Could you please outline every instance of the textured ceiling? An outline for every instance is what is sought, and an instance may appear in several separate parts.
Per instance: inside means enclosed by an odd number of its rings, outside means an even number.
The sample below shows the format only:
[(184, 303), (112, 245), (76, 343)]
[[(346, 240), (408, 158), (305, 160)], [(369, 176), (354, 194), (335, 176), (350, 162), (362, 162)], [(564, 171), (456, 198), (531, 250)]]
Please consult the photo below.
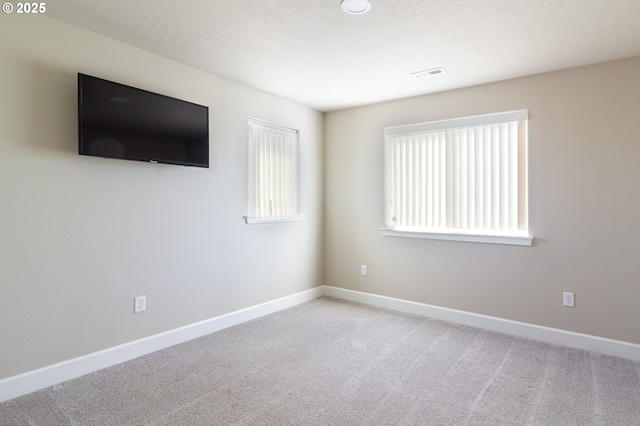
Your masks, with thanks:
[[(364, 15), (348, 15), (342, 11), (338, 0), (48, 0), (47, 15), (238, 82), (326, 111), (447, 90), (544, 72), (640, 55), (640, 0), (372, 0), (372, 10)], [(409, 73), (437, 67), (445, 67), (447, 74), (416, 80)]]

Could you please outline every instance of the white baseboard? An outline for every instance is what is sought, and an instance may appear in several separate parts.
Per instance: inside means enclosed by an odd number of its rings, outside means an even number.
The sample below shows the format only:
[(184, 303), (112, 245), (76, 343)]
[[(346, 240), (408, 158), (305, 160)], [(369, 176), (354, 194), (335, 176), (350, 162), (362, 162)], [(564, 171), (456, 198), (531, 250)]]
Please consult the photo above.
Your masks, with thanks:
[(431, 305), (383, 296), (328, 286), (323, 286), (323, 295), (422, 316), (517, 336), (545, 342), (624, 358), (640, 362), (640, 345), (632, 343), (531, 324)]
[(0, 402), (33, 392), (105, 368), (196, 338), (288, 308), (314, 299), (323, 295), (322, 286), (216, 317), (117, 346), (7, 378), (0, 380)]
[(324, 296), (352, 301), (498, 332), (634, 360), (640, 362), (640, 345), (626, 342), (488, 316), (378, 295), (329, 286), (322, 286), (305, 291), (158, 334), (35, 370), (0, 380), (0, 402), (15, 398), (105, 368), (236, 325)]

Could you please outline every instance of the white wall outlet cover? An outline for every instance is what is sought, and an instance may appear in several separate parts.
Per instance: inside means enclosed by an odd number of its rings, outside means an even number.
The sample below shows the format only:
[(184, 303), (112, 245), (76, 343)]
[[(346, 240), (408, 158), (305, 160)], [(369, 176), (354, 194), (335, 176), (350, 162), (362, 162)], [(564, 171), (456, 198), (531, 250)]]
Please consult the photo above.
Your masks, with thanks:
[(574, 293), (570, 292), (564, 292), (563, 295), (563, 306), (568, 307), (573, 307), (575, 306), (574, 301)]
[(146, 296), (140, 296), (134, 298), (134, 313), (144, 312), (146, 309)]

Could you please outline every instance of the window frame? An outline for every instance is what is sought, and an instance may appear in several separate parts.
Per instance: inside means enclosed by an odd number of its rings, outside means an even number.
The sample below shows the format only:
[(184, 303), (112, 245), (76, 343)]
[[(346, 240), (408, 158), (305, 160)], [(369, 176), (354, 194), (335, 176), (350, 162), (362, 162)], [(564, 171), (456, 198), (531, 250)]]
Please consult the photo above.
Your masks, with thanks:
[[(257, 224), (291, 222), (301, 222), (303, 217), (300, 211), (300, 184), (299, 161), (300, 137), (299, 130), (255, 118), (249, 116), (248, 121), (248, 201), (247, 214), (244, 218), (247, 224)], [(273, 203), (285, 202), (288, 206), (284, 208), (286, 214), (265, 215), (261, 212), (265, 207), (261, 206), (260, 193), (265, 190), (270, 193), (269, 210), (274, 211)], [(273, 142), (268, 154), (257, 141), (260, 136), (256, 131), (262, 132), (263, 136), (278, 138), (278, 142)], [(260, 177), (265, 175), (264, 167), (268, 169), (269, 178), (267, 183), (260, 181)], [(287, 195), (283, 196), (272, 194), (282, 189)], [(287, 180), (287, 182), (272, 182), (273, 179)]]
[[(385, 160), (384, 183), (385, 194), (384, 205), (384, 225), (380, 230), (383, 236), (422, 238), (442, 240), (521, 245), (531, 246), (533, 238), (529, 233), (528, 217), (528, 110), (513, 111), (437, 121), (384, 128), (384, 156)], [(517, 122), (518, 127), (517, 152), (518, 179), (517, 186), (517, 229), (508, 230), (483, 228), (471, 228), (439, 226), (430, 227), (422, 226), (394, 226), (396, 218), (393, 211), (399, 208), (391, 206), (395, 198), (392, 194), (390, 174), (394, 171), (391, 161), (394, 157), (390, 152), (393, 143), (399, 143), (398, 138), (412, 137), (459, 130), (487, 126), (500, 125), (510, 122)], [(450, 206), (451, 200), (445, 196), (446, 204)], [(449, 156), (445, 156), (447, 163), (453, 161)], [(403, 168), (401, 173), (408, 173), (412, 176), (413, 171), (406, 172)], [(447, 138), (445, 144), (452, 143)], [(456, 167), (463, 167), (456, 163)], [(451, 150), (447, 147), (447, 153)], [(401, 189), (406, 192), (407, 188)]]

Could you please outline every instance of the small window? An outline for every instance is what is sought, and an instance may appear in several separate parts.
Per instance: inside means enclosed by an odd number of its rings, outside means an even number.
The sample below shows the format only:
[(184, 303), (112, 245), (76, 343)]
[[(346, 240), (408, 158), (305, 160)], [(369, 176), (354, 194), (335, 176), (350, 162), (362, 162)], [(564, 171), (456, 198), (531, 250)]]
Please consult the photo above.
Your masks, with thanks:
[(299, 131), (260, 120), (250, 118), (248, 122), (249, 126), (249, 187), (248, 214), (245, 219), (247, 223), (284, 222), (301, 220), (299, 209), (299, 176), (298, 167)]
[(385, 128), (385, 227), (382, 231), (385, 235), (530, 245), (532, 240), (528, 232), (527, 203), (527, 110), (387, 128)]

